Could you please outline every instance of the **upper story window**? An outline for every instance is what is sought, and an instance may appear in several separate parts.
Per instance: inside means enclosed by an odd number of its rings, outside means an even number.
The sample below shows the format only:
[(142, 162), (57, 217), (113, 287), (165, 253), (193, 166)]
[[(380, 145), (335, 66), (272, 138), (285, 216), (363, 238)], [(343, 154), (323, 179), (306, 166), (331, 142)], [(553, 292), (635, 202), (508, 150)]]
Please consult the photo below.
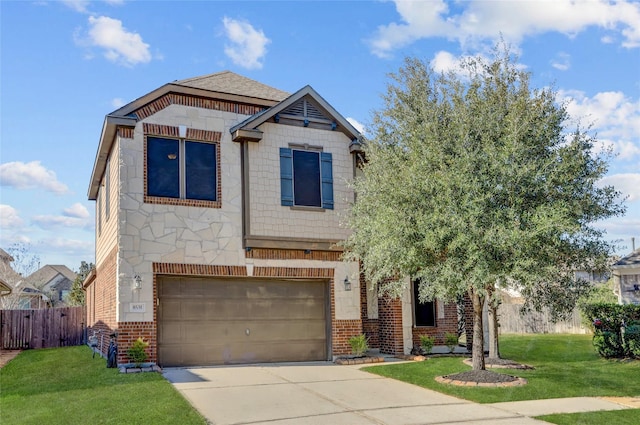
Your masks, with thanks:
[(318, 149), (307, 149), (292, 147), (294, 148), (280, 148), (281, 194), (281, 206), (292, 206), (315, 207), (329, 209), (334, 209), (333, 194), (332, 163), (332, 153), (323, 152)]
[(147, 194), (151, 196), (211, 201), (217, 200), (216, 144), (173, 139), (168, 139), (153, 137), (147, 137)]
[(221, 207), (220, 143), (222, 133), (206, 130), (144, 123), (145, 145), (144, 202), (149, 203), (217, 208)]
[(414, 322), (415, 326), (436, 326), (436, 310), (434, 301), (428, 301), (421, 304), (419, 300), (419, 280), (415, 280), (413, 283), (413, 288)]

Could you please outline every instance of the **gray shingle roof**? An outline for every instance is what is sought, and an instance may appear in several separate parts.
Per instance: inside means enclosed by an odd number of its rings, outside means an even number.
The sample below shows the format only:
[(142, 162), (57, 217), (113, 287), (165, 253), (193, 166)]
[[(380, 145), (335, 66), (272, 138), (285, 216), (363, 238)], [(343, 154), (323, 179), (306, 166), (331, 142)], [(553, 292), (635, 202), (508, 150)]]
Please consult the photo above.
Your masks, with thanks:
[(216, 73), (175, 81), (171, 84), (200, 89), (245, 96), (277, 101), (281, 101), (288, 97), (289, 93), (280, 90), (239, 75), (229, 71), (224, 71)]
[(617, 262), (615, 263), (613, 267), (616, 268), (616, 266), (640, 266), (640, 248), (632, 253), (622, 258)]

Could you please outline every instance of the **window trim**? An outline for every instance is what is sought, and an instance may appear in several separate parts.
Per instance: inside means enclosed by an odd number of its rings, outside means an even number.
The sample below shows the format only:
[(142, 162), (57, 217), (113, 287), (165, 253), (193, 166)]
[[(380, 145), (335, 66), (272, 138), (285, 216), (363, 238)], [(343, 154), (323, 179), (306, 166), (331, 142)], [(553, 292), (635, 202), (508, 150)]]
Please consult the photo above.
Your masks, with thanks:
[(418, 279), (412, 279), (411, 282), (412, 311), (412, 320), (414, 328), (437, 328), (438, 324), (437, 307), (437, 300), (429, 301), (433, 306), (433, 325), (418, 324), (416, 315), (419, 302), (417, 291), (418, 291)]
[[(222, 133), (213, 131), (187, 128), (185, 137), (179, 137), (179, 127), (143, 123), (144, 141), (144, 156), (143, 160), (144, 174), (144, 203), (183, 206), (203, 207), (210, 208), (222, 208), (222, 203), (221, 142)], [(181, 198), (177, 198), (148, 195), (148, 170), (147, 166), (148, 160), (148, 137), (172, 139), (173, 140), (178, 140), (181, 154), (181, 158), (185, 158), (183, 150), (184, 148), (184, 142), (189, 142), (206, 143), (215, 145), (216, 201)], [(182, 164), (179, 170), (181, 185), (184, 180), (186, 186), (186, 179)]]

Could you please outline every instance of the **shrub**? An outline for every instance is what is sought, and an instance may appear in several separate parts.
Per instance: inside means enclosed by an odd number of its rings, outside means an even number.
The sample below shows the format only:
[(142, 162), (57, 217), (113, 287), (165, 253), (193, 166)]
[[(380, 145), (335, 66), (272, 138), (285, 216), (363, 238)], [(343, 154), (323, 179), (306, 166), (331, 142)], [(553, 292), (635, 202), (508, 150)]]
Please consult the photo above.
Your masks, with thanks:
[(633, 357), (640, 358), (640, 324), (631, 324), (626, 327), (624, 336), (625, 346), (628, 355)]
[(615, 332), (605, 331), (597, 331), (593, 338), (593, 344), (597, 351), (601, 356), (606, 358), (623, 357), (625, 352), (622, 342), (620, 334)]
[[(640, 305), (624, 305), (600, 303), (598, 304), (590, 304), (582, 306), (582, 311), (587, 320), (593, 325), (594, 336), (593, 341), (594, 346), (600, 355), (607, 358), (616, 357), (634, 356), (638, 357), (640, 340), (636, 327), (640, 322)], [(621, 331), (626, 325), (624, 339)]]
[(455, 348), (458, 344), (458, 335), (454, 333), (450, 333), (448, 332), (446, 333), (445, 334), (445, 344), (448, 348), (450, 353), (454, 352)]
[(134, 363), (136, 367), (139, 367), (147, 360), (148, 356), (145, 350), (148, 347), (149, 343), (144, 341), (141, 337), (134, 342), (127, 352), (128, 356), (132, 363)]
[(353, 356), (362, 356), (368, 351), (369, 347), (368, 342), (368, 338), (363, 334), (359, 334), (361, 335), (354, 336), (349, 339), (349, 343), (351, 347)]
[(420, 343), (422, 348), (426, 354), (430, 354), (433, 348), (435, 342), (435, 338), (427, 335), (420, 335)]

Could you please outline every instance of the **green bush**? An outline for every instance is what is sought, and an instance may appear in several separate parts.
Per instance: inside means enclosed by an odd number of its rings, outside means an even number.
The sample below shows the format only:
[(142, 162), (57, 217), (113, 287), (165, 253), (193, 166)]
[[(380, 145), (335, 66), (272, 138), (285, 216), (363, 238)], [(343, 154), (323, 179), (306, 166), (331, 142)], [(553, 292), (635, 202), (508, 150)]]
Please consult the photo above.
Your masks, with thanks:
[(134, 363), (136, 367), (139, 367), (147, 360), (148, 356), (145, 350), (148, 347), (149, 343), (144, 341), (141, 337), (134, 342), (127, 352), (128, 356), (132, 363)]
[(351, 347), (353, 356), (362, 356), (368, 351), (369, 347), (368, 342), (368, 338), (363, 334), (359, 334), (361, 335), (354, 336), (349, 339), (349, 343)]
[[(590, 321), (594, 333), (593, 342), (595, 348), (600, 355), (607, 358), (632, 356), (638, 357), (640, 353), (640, 336), (636, 327), (640, 322), (640, 305), (624, 305), (599, 303), (597, 304), (590, 304), (581, 306), (583, 314)], [(625, 335), (623, 338), (622, 329), (625, 329)]]
[(445, 333), (445, 344), (448, 348), (450, 353), (454, 352), (455, 348), (458, 344), (458, 335), (454, 333), (447, 333), (449, 332)]
[(593, 338), (593, 344), (599, 354), (603, 357), (607, 358), (624, 357), (624, 348), (622, 343), (621, 336), (619, 333), (607, 331), (598, 331)]
[(640, 324), (631, 324), (626, 327), (625, 330), (624, 338), (626, 350), (628, 355), (638, 358), (640, 358)]
[(432, 350), (435, 343), (435, 338), (427, 335), (420, 335), (420, 341), (421, 347), (424, 351), (426, 354), (430, 354)]

